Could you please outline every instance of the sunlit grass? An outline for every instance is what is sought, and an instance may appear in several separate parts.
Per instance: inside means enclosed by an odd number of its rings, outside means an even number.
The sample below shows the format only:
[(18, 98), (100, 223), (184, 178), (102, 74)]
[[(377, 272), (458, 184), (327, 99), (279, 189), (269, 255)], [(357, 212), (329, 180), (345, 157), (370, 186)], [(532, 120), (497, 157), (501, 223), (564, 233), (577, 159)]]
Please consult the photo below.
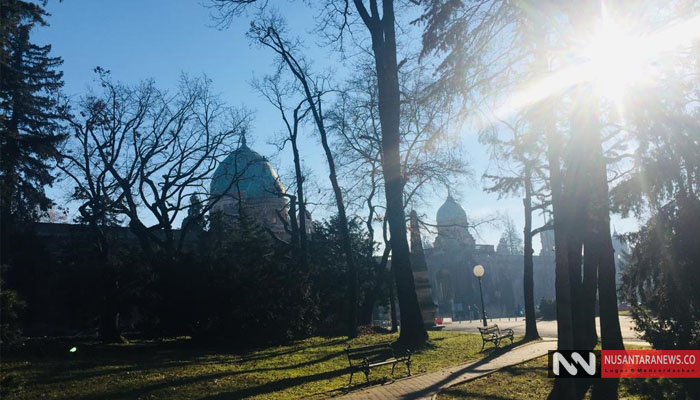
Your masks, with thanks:
[[(463, 400), (467, 399), (474, 400), (491, 400), (495, 399), (506, 400), (538, 400), (547, 398), (552, 388), (554, 379), (547, 376), (547, 355), (526, 362), (502, 369), (494, 373), (445, 390), (439, 394), (438, 400)], [(649, 397), (641, 397), (632, 393), (625, 380), (621, 380), (619, 399), (645, 399)], [(648, 347), (642, 346), (626, 345), (626, 349), (648, 349)], [(590, 399), (590, 389), (586, 397)]]
[[(284, 399), (319, 398), (340, 394), (348, 389), (347, 360), (343, 352), (347, 345), (358, 346), (396, 340), (397, 334), (377, 334), (360, 337), (348, 342), (345, 338), (312, 338), (289, 345), (263, 349), (243, 354), (235, 354), (226, 351), (197, 347), (188, 341), (181, 341), (161, 343), (147, 342), (108, 346), (77, 346), (77, 351), (70, 353), (67, 346), (64, 353), (40, 357), (22, 358), (15, 357), (3, 361), (0, 370), (3, 399), (182, 399), (199, 398), (212, 399), (225, 398)], [(412, 372), (418, 374), (465, 362), (489, 354), (489, 349), (480, 354), (481, 340), (479, 335), (464, 334), (449, 332), (430, 332), (430, 344), (414, 354)], [(371, 385), (390, 379), (391, 366), (371, 371)], [(353, 379), (353, 389), (366, 386), (364, 376), (357, 373)], [(404, 365), (397, 365), (394, 378), (404, 377), (406, 373)]]

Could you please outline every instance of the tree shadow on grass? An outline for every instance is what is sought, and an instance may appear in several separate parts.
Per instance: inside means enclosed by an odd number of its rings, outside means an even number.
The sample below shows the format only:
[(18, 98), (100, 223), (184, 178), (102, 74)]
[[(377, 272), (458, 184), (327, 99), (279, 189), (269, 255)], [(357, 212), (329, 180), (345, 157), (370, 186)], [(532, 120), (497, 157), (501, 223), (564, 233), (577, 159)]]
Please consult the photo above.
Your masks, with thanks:
[[(242, 354), (239, 360), (242, 362), (257, 361), (291, 354), (311, 348), (318, 348), (327, 347), (347, 343), (350, 341), (346, 338), (345, 339), (339, 338), (338, 339), (321, 343), (311, 343), (304, 345), (294, 346), (293, 348), (276, 351), (272, 351), (268, 352), (263, 349), (257, 349), (249, 350)], [(262, 352), (262, 354), (254, 354), (257, 352)]]
[[(61, 383), (73, 381), (77, 381), (115, 374), (127, 374), (137, 372), (156, 372), (169, 369), (175, 367), (199, 367), (207, 365), (218, 365), (227, 363), (227, 360), (181, 360), (182, 354), (173, 354), (173, 358), (177, 357), (179, 359), (159, 360), (155, 360), (151, 359), (140, 362), (136, 365), (115, 366), (111, 368), (103, 368), (98, 371), (70, 372), (70, 375), (65, 375), (66, 370), (65, 365), (61, 366), (57, 366), (46, 372), (40, 380), (43, 383)], [(234, 376), (253, 373), (288, 370), (306, 367), (322, 363), (343, 355), (345, 351), (336, 351), (314, 359), (294, 364), (250, 369), (244, 369), (226, 372), (224, 376)], [(83, 369), (94, 368), (95, 364), (91, 363)], [(242, 360), (233, 360), (229, 361), (238, 363)], [(132, 364), (134, 360), (129, 360)]]
[[(217, 393), (200, 397), (200, 399), (234, 399), (245, 398), (258, 395), (264, 395), (284, 390), (288, 388), (318, 381), (333, 379), (344, 374), (349, 373), (348, 369), (339, 369), (335, 370), (297, 377), (280, 379), (272, 381), (256, 386), (243, 388), (231, 391)], [(169, 389), (228, 377), (233, 374), (227, 372), (217, 373), (179, 379), (142, 386), (132, 390), (103, 393), (93, 396), (82, 397), (83, 400), (104, 399), (140, 398), (158, 390)]]
[[(490, 350), (484, 349), (481, 353), (488, 351), (488, 354), (484, 357), (452, 373), (447, 375), (442, 379), (423, 389), (401, 397), (402, 400), (411, 400), (426, 397), (438, 392), (443, 386), (455, 378), (467, 373), (477, 371), (479, 367), (484, 365), (496, 358), (506, 353), (510, 350), (525, 343), (523, 340), (518, 340), (506, 346), (497, 348), (493, 348)], [(494, 399), (503, 399), (500, 397), (494, 397)]]
[(496, 353), (498, 354), (502, 354), (516, 347), (529, 343), (534, 342), (540, 339), (531, 340), (533, 339), (527, 340), (523, 337), (522, 337), (512, 342), (508, 340), (504, 343), (508, 343), (505, 345), (501, 345), (497, 348), (491, 344), (487, 344), (480, 353), (488, 352), (489, 355)]

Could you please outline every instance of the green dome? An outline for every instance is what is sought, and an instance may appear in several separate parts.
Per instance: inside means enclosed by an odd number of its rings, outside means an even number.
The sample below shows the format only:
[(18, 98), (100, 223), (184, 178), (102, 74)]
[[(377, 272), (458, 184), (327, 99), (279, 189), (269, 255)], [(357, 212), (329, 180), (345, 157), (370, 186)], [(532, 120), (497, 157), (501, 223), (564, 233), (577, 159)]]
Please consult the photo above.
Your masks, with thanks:
[(467, 217), (465, 211), (449, 194), (444, 204), (437, 210), (436, 220), (439, 225), (456, 224), (454, 223), (466, 225), (467, 221)]
[(248, 147), (243, 139), (240, 147), (224, 159), (218, 166), (213, 175), (210, 186), (210, 192), (212, 196), (218, 196), (226, 193), (236, 195), (239, 189), (243, 198), (278, 198), (284, 192), (284, 188), (275, 170), (269, 162), (262, 156)]

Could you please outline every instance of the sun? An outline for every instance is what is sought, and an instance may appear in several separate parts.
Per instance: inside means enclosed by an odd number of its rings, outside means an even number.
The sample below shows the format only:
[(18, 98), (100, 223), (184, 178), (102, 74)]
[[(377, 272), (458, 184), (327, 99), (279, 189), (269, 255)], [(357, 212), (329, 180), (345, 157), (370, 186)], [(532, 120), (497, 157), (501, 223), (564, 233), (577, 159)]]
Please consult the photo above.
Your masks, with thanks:
[(583, 59), (583, 80), (593, 83), (597, 94), (602, 98), (619, 103), (628, 88), (649, 81), (653, 75), (651, 60), (654, 55), (653, 50), (646, 46), (643, 37), (634, 35), (604, 16), (602, 23), (592, 38), (580, 51)]
[(495, 116), (499, 119), (503, 119), (552, 96), (582, 84), (592, 84), (595, 89), (592, 93), (597, 97), (612, 102), (621, 115), (623, 101), (632, 88), (636, 88), (649, 84), (661, 78), (664, 72), (662, 65), (685, 49), (689, 49), (700, 36), (700, 15), (689, 16), (685, 19), (671, 21), (666, 25), (651, 31), (638, 29), (643, 25), (639, 22), (615, 19), (609, 15), (605, 3), (601, 3), (601, 15), (583, 32), (575, 32), (567, 41), (573, 44), (567, 53), (575, 55), (557, 63), (558, 67), (540, 79), (525, 83), (505, 97), (495, 111)]

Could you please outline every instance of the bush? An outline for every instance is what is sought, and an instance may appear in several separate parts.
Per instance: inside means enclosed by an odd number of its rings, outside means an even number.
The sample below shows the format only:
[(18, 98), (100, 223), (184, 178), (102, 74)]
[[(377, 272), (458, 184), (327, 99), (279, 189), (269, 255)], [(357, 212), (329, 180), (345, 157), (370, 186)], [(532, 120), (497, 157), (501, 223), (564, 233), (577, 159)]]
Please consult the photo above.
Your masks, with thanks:
[(0, 348), (3, 352), (8, 350), (13, 351), (22, 345), (23, 341), (22, 331), (19, 320), (21, 310), (25, 307), (25, 303), (20, 300), (16, 292), (3, 287), (2, 277), (0, 276)]
[[(340, 240), (340, 226), (336, 216), (322, 223), (316, 223), (310, 242), (311, 283), (314, 297), (318, 303), (320, 319), (317, 333), (330, 336), (342, 335), (347, 333), (348, 294), (351, 283), (348, 278), (348, 271)], [(373, 249), (368, 244), (370, 239), (366, 230), (355, 220), (351, 220), (348, 227), (350, 232), (354, 263), (357, 271), (358, 289), (358, 324), (371, 324), (375, 304), (388, 304), (388, 282), (391, 277), (388, 270), (373, 258)]]
[(235, 230), (225, 224), (214, 223), (212, 229), (202, 235), (202, 243), (196, 255), (186, 258), (168, 277), (169, 292), (173, 294), (168, 302), (174, 320), (180, 324), (181, 332), (191, 334), (194, 338), (209, 341), (221, 341), (231, 345), (246, 347), (280, 343), (309, 335), (315, 327), (315, 302), (311, 299), (309, 279), (286, 254), (286, 249), (272, 243), (269, 234), (249, 219), (244, 219)]
[[(622, 276), (622, 298), (631, 304), (630, 311), (638, 331), (642, 332), (642, 338), (651, 343), (655, 349), (674, 349), (683, 350), (700, 348), (700, 292), (700, 275), (698, 269), (700, 259), (700, 200), (692, 196), (680, 197), (662, 207), (637, 234), (631, 236), (634, 246), (629, 263)], [(685, 388), (690, 398), (700, 398), (700, 385), (696, 380), (685, 379), (677, 381)], [(677, 397), (686, 398), (682, 393)]]
[(631, 304), (630, 311), (637, 327), (642, 333), (642, 337), (658, 349), (696, 349), (700, 348), (700, 285), (700, 275), (698, 268), (700, 261), (700, 201), (693, 197), (684, 197), (672, 202), (661, 208), (638, 233), (632, 236), (634, 245), (629, 264), (623, 274), (622, 298)]

